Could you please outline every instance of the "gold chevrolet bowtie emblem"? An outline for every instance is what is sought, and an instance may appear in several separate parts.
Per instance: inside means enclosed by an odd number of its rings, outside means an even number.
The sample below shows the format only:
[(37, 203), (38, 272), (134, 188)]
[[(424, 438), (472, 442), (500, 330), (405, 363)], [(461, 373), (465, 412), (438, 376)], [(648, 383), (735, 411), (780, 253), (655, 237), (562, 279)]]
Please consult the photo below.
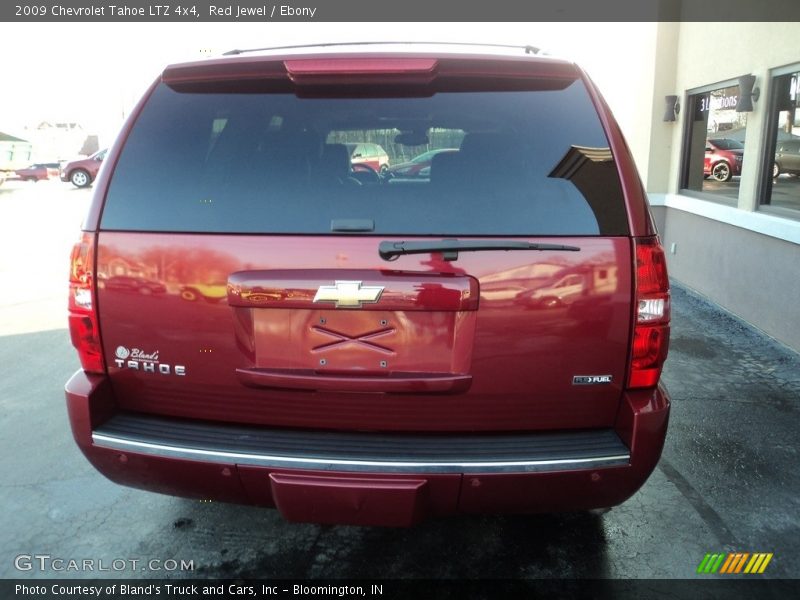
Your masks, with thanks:
[(336, 281), (334, 286), (325, 285), (320, 286), (312, 302), (335, 302), (335, 308), (360, 308), (363, 303), (377, 303), (384, 289), (384, 286), (362, 286), (362, 281)]

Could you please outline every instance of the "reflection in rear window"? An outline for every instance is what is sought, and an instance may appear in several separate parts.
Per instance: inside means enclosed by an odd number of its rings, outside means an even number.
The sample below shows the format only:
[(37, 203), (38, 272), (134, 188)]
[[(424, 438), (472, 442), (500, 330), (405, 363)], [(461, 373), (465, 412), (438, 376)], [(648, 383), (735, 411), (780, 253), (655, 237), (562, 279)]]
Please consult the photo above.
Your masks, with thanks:
[(742, 149), (744, 148), (743, 144), (735, 140), (727, 138), (711, 139), (710, 141), (720, 149), (728, 150), (735, 149)]
[[(576, 81), (561, 90), (524, 91), (440, 92), (428, 97), (380, 98), (301, 98), (289, 93), (180, 93), (162, 84), (153, 94), (128, 137), (112, 177), (101, 224), (107, 230), (247, 233), (332, 234), (332, 222), (372, 223), (370, 232), (381, 234), (434, 235), (626, 235), (628, 231), (624, 203), (614, 160), (595, 110), (581, 81)], [(386, 155), (353, 157), (353, 148), (362, 144), (381, 147)]]

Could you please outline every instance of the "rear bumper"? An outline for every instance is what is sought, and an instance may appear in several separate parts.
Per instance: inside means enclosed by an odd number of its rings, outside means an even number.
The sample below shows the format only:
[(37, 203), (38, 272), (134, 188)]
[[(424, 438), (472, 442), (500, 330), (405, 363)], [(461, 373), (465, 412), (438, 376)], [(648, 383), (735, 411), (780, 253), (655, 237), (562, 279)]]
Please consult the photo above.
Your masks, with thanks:
[(206, 499), (277, 507), (288, 520), (373, 525), (409, 525), (427, 516), (463, 513), (545, 512), (609, 507), (623, 502), (642, 486), (660, 458), (668, 421), (669, 399), (664, 388), (626, 393), (614, 429), (496, 435), (400, 435), (293, 431), (215, 424), (117, 412), (108, 379), (79, 372), (66, 384), (67, 405), (74, 438), (90, 462), (103, 474), (117, 483), (164, 493)]

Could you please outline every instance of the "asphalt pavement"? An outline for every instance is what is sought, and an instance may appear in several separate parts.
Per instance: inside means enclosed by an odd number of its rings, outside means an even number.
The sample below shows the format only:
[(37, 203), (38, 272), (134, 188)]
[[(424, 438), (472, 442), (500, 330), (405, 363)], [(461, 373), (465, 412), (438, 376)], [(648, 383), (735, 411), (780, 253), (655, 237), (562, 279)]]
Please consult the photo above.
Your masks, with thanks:
[[(15, 225), (6, 220), (0, 228), (0, 274), (6, 299), (0, 298), (0, 461), (0, 509), (4, 515), (0, 545), (0, 578), (176, 577), (215, 578), (415, 578), (446, 579), (499, 578), (703, 578), (695, 570), (707, 552), (768, 552), (774, 555), (763, 577), (800, 577), (800, 460), (796, 443), (800, 436), (800, 356), (678, 285), (673, 290), (672, 343), (664, 377), (673, 399), (670, 427), (662, 460), (649, 480), (633, 498), (604, 515), (577, 514), (459, 517), (430, 520), (410, 529), (288, 524), (275, 510), (175, 498), (121, 487), (101, 477), (83, 458), (70, 436), (62, 386), (79, 365), (64, 325), (64, 290), (70, 239), (74, 240), (89, 194), (54, 181), (0, 192), (0, 213), (15, 215)], [(54, 568), (53, 559), (92, 561), (93, 569), (67, 570)], [(36, 218), (46, 221), (44, 234), (26, 225)], [(23, 252), (34, 243), (39, 250), (33, 262)]]

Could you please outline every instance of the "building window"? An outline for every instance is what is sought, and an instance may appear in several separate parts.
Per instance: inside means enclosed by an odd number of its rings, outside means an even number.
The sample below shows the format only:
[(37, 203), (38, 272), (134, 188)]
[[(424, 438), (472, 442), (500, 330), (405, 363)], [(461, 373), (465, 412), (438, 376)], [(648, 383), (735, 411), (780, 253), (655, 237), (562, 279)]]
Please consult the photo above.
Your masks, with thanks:
[(771, 84), (770, 114), (764, 166), (764, 181), (761, 206), (800, 211), (800, 67), (796, 66), (788, 73), (785, 69), (773, 76)]
[(681, 179), (681, 189), (710, 194), (709, 198), (736, 205), (738, 199), (747, 117), (746, 113), (736, 112), (739, 94), (738, 85), (728, 85), (723, 87), (707, 88), (689, 94)]

